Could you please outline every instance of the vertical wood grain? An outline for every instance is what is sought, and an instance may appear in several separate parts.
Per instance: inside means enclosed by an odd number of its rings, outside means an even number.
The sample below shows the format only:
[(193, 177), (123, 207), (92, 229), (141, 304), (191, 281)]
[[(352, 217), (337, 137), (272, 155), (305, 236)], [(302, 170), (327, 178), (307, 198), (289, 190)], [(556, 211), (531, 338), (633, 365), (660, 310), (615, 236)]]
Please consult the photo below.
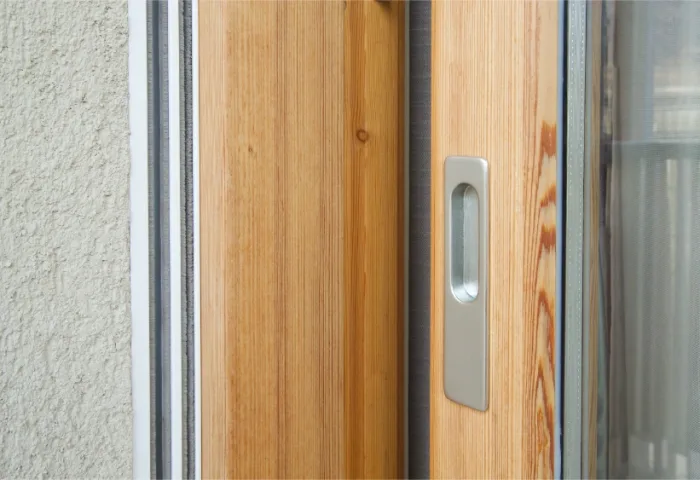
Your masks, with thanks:
[[(432, 255), (431, 398), (431, 476), (441, 478), (546, 478), (553, 477), (554, 449), (554, 412), (556, 207), (557, 67), (558, 3), (547, 0), (523, 2), (434, 2), (433, 8)], [(489, 409), (482, 413), (457, 404), (445, 398), (443, 376), (444, 295), (444, 261), (443, 162), (448, 155), (484, 156), (489, 163), (490, 202), (489, 263)]]
[(403, 469), (403, 387), (404, 365), (403, 351), (404, 303), (403, 295), (404, 229), (403, 191), (404, 187), (403, 136), (404, 107), (403, 80), (405, 11), (403, 2), (347, 2), (345, 14), (345, 232), (345, 353), (347, 453), (347, 475), (352, 478), (387, 478), (400, 476)]
[(224, 61), (226, 54), (224, 11), (226, 3), (201, 3), (199, 10), (200, 20), (200, 114), (200, 319), (201, 383), (202, 387), (201, 428), (202, 478), (224, 478), (226, 474), (226, 431), (227, 417), (226, 402), (227, 398), (225, 357), (226, 349), (225, 295), (226, 285), (223, 280), (226, 276), (225, 261), (226, 239), (225, 224), (227, 214), (226, 201), (227, 190), (224, 173), (228, 163), (224, 162), (226, 130), (223, 112), (213, 107), (226, 99)]
[(287, 1), (246, 2), (200, 0), (200, 137), (202, 277), (202, 420), (203, 477), (263, 478), (397, 477), (402, 475), (403, 287), (403, 118), (403, 8), (401, 4)]
[[(202, 270), (210, 280), (202, 286), (203, 392), (203, 473), (205, 477), (337, 477), (343, 474), (344, 415), (342, 277), (343, 57), (343, 4), (322, 2), (201, 2), (201, 99), (202, 241)], [(205, 246), (218, 254), (209, 257)]]

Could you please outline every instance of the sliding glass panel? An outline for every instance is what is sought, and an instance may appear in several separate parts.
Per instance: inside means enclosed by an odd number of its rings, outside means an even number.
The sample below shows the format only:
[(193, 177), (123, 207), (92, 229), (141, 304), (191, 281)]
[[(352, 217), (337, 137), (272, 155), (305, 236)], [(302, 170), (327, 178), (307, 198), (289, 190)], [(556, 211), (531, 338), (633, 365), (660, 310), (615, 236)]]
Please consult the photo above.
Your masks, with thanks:
[(700, 28), (700, 2), (605, 1), (588, 4), (588, 31), (586, 208), (584, 266), (587, 278), (584, 284), (584, 350), (583, 475), (601, 478), (700, 478)]

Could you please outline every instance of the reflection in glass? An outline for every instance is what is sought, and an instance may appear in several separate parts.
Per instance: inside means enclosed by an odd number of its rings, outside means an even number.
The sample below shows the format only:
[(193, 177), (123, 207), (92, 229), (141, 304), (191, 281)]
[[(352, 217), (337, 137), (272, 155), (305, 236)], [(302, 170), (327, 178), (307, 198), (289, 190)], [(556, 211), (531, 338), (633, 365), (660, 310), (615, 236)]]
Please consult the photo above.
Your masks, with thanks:
[(584, 475), (594, 478), (700, 478), (700, 27), (700, 2), (601, 1), (592, 3), (589, 10), (588, 141), (588, 251), (589, 280), (586, 286), (588, 302), (587, 405), (584, 439)]

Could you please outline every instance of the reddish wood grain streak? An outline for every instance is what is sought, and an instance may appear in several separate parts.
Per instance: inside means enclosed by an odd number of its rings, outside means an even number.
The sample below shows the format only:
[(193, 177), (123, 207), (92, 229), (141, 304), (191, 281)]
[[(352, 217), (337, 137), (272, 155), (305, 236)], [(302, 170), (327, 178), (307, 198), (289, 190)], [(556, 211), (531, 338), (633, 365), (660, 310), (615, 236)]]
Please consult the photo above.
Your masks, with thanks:
[[(545, 414), (545, 419), (541, 418), (541, 410), (538, 414), (540, 426), (546, 425), (547, 432), (541, 432), (538, 427), (538, 444), (542, 442), (548, 445), (550, 466), (554, 464), (554, 443), (552, 439), (554, 432), (554, 408), (553, 383), (555, 339), (555, 316), (554, 299), (551, 291), (540, 289), (538, 295), (539, 311), (541, 307), (544, 312), (544, 325), (540, 323), (537, 330), (545, 326), (546, 352), (539, 351), (538, 380), (542, 389)], [(540, 152), (539, 156), (540, 172), (544, 166), (545, 157), (556, 158), (557, 150), (557, 126), (543, 120), (540, 135)], [(545, 251), (556, 251), (556, 224), (543, 224), (540, 237), (540, 255)], [(549, 186), (540, 202), (541, 211), (550, 206), (556, 207), (556, 183)], [(548, 372), (543, 369), (542, 361), (548, 361)], [(538, 332), (539, 337), (543, 332)]]
[(533, 478), (541, 476), (552, 470), (554, 459), (554, 386), (553, 382), (555, 339), (555, 318), (554, 293), (546, 280), (555, 261), (556, 241), (557, 234), (555, 220), (551, 208), (556, 208), (557, 191), (556, 186), (556, 174), (551, 169), (556, 166), (557, 126), (542, 120), (540, 127), (538, 148), (535, 153), (536, 164), (534, 170), (537, 174), (529, 180), (537, 196), (528, 216), (539, 231), (536, 248), (533, 256), (528, 264), (532, 270), (530, 277), (536, 284), (532, 317), (535, 321), (530, 334), (531, 342), (529, 347), (533, 360), (536, 365), (534, 381), (530, 388), (533, 410), (526, 422), (534, 422), (533, 429), (536, 435), (535, 448), (538, 460), (531, 465), (530, 473)]
[(538, 293), (538, 298), (537, 305), (538, 311), (544, 310), (545, 314), (548, 318), (554, 318), (554, 309), (551, 305), (550, 299), (547, 292), (543, 289), (540, 289)]
[(547, 251), (551, 249), (555, 249), (556, 245), (556, 227), (546, 226), (548, 225), (542, 225), (541, 229), (540, 238), (540, 245), (541, 247), (539, 252), (538, 261), (541, 257), (543, 252)]
[(551, 157), (556, 155), (557, 151), (557, 129), (556, 124), (551, 124), (543, 120), (541, 129), (540, 152), (540, 162), (543, 158), (546, 155)]
[[(542, 390), (544, 401), (542, 407), (537, 407), (537, 444), (538, 456), (547, 449), (550, 465), (553, 465), (554, 459), (554, 443), (552, 440), (554, 429), (554, 411), (553, 402), (549, 401), (549, 397), (547, 396), (545, 387), (547, 380), (550, 376), (544, 369), (541, 363), (538, 363), (537, 376), (537, 380), (538, 390)], [(537, 478), (540, 476), (536, 469), (532, 478)], [(542, 410), (543, 406), (544, 412)]]
[[(537, 158), (537, 175), (534, 181), (539, 182), (542, 177), (545, 157), (552, 157), (556, 156), (557, 142), (557, 125), (542, 120), (540, 131), (540, 140)], [(540, 209), (548, 205), (556, 203), (556, 185), (554, 184), (549, 186), (545, 196), (540, 204)]]
[[(549, 327), (546, 333), (546, 352), (539, 352), (538, 361), (537, 388), (542, 390), (543, 398), (543, 407), (546, 413), (545, 418), (542, 418), (540, 407), (538, 405), (538, 450), (542, 451), (547, 444), (549, 452), (549, 462), (554, 462), (554, 444), (551, 440), (554, 430), (554, 412), (553, 399), (548, 393), (546, 380), (551, 378), (554, 368), (555, 332), (553, 322), (555, 318), (555, 309), (552, 305), (552, 300), (545, 290), (540, 289), (538, 293), (538, 312), (543, 312), (545, 320)], [(544, 360), (549, 368), (545, 371)], [(546, 431), (541, 430), (544, 425), (546, 425)], [(544, 359), (542, 353), (546, 353)]]
[[(554, 459), (554, 443), (552, 439), (554, 431), (553, 402), (548, 401), (548, 396), (545, 392), (545, 378), (551, 376), (540, 370), (539, 382), (543, 393), (543, 404), (538, 410), (538, 441), (537, 439), (538, 451), (541, 454), (547, 451), (547, 465), (553, 465)], [(542, 406), (544, 408), (544, 415), (542, 414)], [(536, 477), (541, 476), (537, 473)]]
[(556, 205), (556, 185), (551, 185), (540, 202), (540, 210), (550, 205)]

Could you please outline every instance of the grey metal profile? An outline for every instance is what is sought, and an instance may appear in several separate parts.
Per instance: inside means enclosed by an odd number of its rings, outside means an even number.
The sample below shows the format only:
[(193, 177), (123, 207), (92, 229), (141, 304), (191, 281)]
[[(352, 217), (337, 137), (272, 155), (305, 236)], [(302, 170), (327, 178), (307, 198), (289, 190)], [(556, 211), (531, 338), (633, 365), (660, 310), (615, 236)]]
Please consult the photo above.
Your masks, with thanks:
[(150, 314), (151, 356), (151, 412), (152, 418), (151, 473), (154, 478), (170, 478), (170, 436), (169, 407), (170, 402), (169, 351), (169, 300), (168, 287), (169, 283), (168, 190), (168, 87), (167, 62), (168, 58), (167, 31), (167, 2), (149, 1), (147, 7), (148, 67), (148, 90), (149, 198), (149, 242), (151, 282)]
[(568, 2), (567, 34), (566, 133), (566, 158), (565, 162), (566, 188), (564, 315), (564, 379), (563, 466), (563, 478), (581, 478), (582, 456), (582, 404), (583, 288), (584, 192), (586, 85), (586, 25), (587, 1)]
[(146, 2), (148, 56), (147, 67), (148, 89), (148, 168), (150, 291), (151, 438), (151, 477), (156, 478), (194, 478), (196, 473), (194, 321), (194, 222), (193, 133), (192, 2), (180, 0)]

